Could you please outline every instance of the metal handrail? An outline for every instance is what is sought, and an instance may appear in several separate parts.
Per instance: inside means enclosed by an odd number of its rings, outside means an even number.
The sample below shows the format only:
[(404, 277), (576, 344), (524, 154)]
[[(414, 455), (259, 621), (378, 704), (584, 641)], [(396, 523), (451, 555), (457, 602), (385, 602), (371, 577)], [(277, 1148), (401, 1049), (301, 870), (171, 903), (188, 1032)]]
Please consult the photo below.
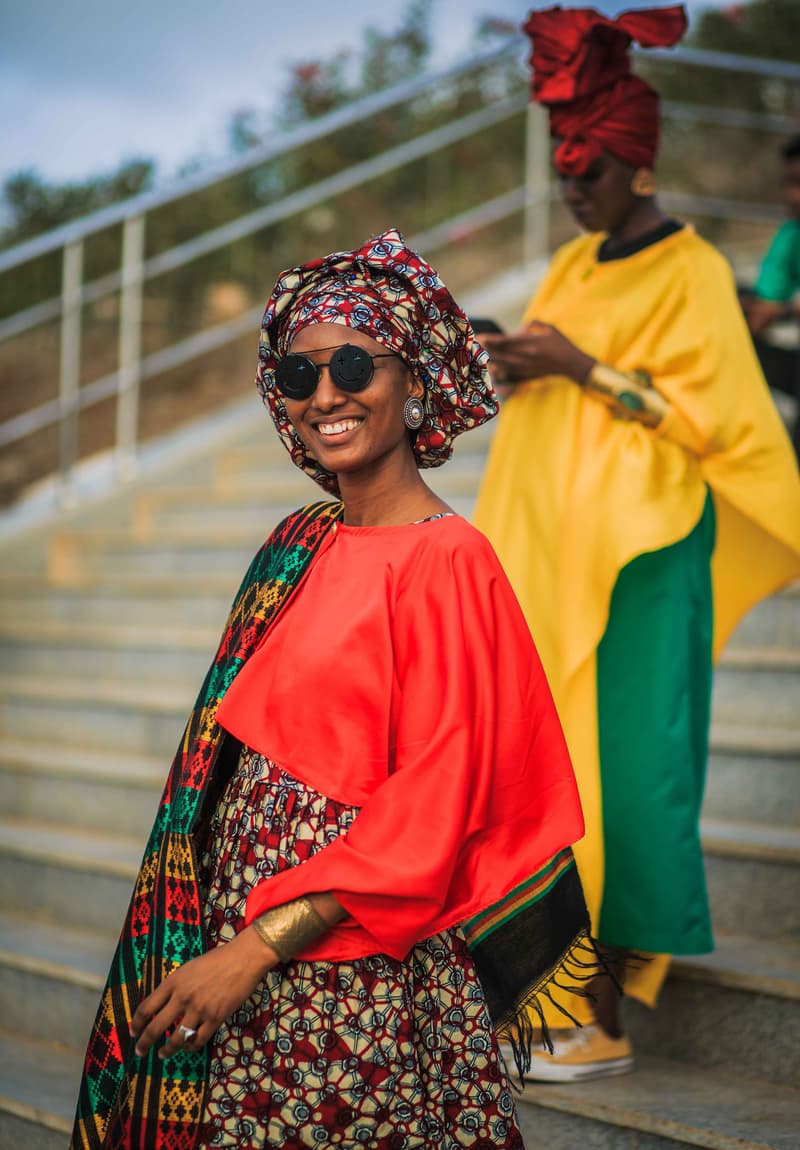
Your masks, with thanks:
[[(143, 272), (146, 280), (173, 270), (270, 225), (366, 181), (487, 127), (523, 110), (528, 98), (501, 101), (371, 158), (264, 207), (158, 254), (145, 262)], [(725, 127), (782, 132), (791, 130), (797, 123), (790, 117), (666, 100), (661, 106), (665, 119), (713, 124)], [(59, 316), (62, 308), (62, 299), (59, 295), (0, 320), (0, 343)], [(80, 297), (81, 305), (93, 303), (118, 291), (122, 282), (122, 271), (118, 270), (83, 284)], [(0, 426), (0, 445), (4, 442)], [(754, 218), (751, 213), (740, 218)]]
[(285, 132), (261, 145), (248, 150), (241, 158), (229, 159), (159, 190), (141, 193), (61, 226), (0, 253), (0, 273), (122, 222), (131, 216), (142, 215), (235, 176), (257, 168), (270, 161), (413, 98), (430, 89), (435, 89), (470, 72), (519, 53), (520, 42), (515, 38), (509, 43), (477, 54), (458, 64), (434, 73), (427, 73), (349, 104)]
[[(144, 259), (144, 222), (149, 211), (248, 170), (364, 119), (490, 64), (519, 56), (519, 38), (451, 68), (404, 83), (294, 129), (243, 156), (156, 193), (144, 193), (0, 253), (0, 273), (55, 250), (64, 250), (61, 297), (46, 300), (0, 321), (0, 341), (61, 316), (60, 396), (0, 423), (0, 447), (58, 423), (60, 469), (66, 490), (76, 457), (78, 412), (117, 396), (117, 475), (123, 478), (135, 469), (139, 391), (141, 382), (223, 346), (257, 327), (261, 308), (249, 309), (232, 319), (196, 333), (144, 357), (140, 351), (143, 284), (280, 221), (517, 115), (527, 104), (527, 94), (496, 99), (478, 109), (355, 164), (149, 258)], [(520, 211), (524, 212), (525, 260), (532, 261), (546, 254), (547, 214), (552, 192), (549, 173), (549, 145), (544, 112), (529, 104), (525, 184), (430, 228), (412, 240), (424, 250), (435, 249), (461, 233), (487, 226)], [(80, 387), (81, 312), (85, 305), (119, 292), (121, 301), (119, 333), (119, 367), (101, 378)], [(727, 108), (668, 101), (662, 107), (670, 119), (706, 122), (729, 127), (783, 131), (795, 126), (791, 118)], [(686, 48), (646, 53), (678, 63), (800, 80), (800, 66)], [(773, 219), (777, 212), (774, 206), (706, 196), (663, 193), (665, 205), (700, 215), (755, 220)], [(124, 226), (121, 268), (87, 283), (82, 282), (84, 240), (119, 222)]]
[[(242, 157), (222, 162), (159, 190), (141, 193), (59, 227), (0, 253), (0, 273), (119, 223), (132, 215), (141, 215), (222, 181), (260, 166), (264, 163), (410, 99), (434, 86), (438, 86), (483, 66), (520, 55), (522, 40), (514, 36), (508, 43), (474, 55), (465, 61), (435, 73), (427, 73), (333, 111), (291, 130), (249, 151)], [(644, 59), (668, 60), (680, 64), (800, 81), (800, 64), (709, 50), (676, 47), (634, 51)]]
[[(503, 121), (526, 108), (527, 98), (522, 97), (496, 102), (332, 175), (287, 196), (158, 254), (143, 263), (143, 277), (148, 280), (173, 270), (339, 194)], [(55, 297), (0, 321), (0, 340), (19, 334), (61, 314), (61, 297)], [(117, 270), (84, 285), (81, 297), (82, 304), (94, 302), (119, 290), (123, 273)]]
[(800, 81), (800, 64), (792, 62), (752, 56), (744, 56), (721, 51), (683, 47), (663, 48), (634, 49), (634, 55), (649, 59), (668, 60), (693, 66), (708, 67), (720, 70), (757, 75), (763, 75), (770, 78)]

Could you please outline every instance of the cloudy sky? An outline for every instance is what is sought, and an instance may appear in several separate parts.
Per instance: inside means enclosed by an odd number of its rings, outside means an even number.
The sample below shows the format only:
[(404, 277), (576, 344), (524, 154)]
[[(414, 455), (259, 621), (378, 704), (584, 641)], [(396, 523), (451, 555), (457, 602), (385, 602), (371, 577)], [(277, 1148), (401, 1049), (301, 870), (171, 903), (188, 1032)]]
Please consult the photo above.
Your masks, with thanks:
[[(140, 156), (156, 158), (161, 178), (169, 178), (181, 164), (196, 156), (219, 157), (225, 150), (225, 128), (232, 112), (243, 107), (268, 108), (285, 87), (289, 66), (297, 61), (330, 56), (341, 49), (359, 47), (368, 24), (389, 32), (401, 23), (407, 4), (364, 0), (135, 0), (0, 0), (0, 113), (4, 130), (0, 144), (0, 183), (15, 170), (34, 169), (49, 179), (72, 179), (115, 169), (123, 159)], [(521, 21), (531, 4), (504, 0), (431, 0), (436, 65), (447, 65), (468, 51), (477, 22), (485, 13)], [(597, 7), (609, 13), (643, 4), (595, 1)], [(724, 4), (726, 0), (698, 0), (689, 8)]]

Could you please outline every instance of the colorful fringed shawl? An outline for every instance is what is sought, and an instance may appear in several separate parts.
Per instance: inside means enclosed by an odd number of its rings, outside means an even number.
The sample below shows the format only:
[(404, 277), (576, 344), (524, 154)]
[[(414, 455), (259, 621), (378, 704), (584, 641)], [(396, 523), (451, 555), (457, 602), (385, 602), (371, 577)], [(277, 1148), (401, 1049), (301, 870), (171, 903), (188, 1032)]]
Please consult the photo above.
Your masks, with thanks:
[[(72, 1150), (193, 1150), (204, 1106), (207, 1071), (207, 1052), (181, 1051), (161, 1062), (154, 1047), (143, 1060), (134, 1055), (129, 1023), (138, 1003), (175, 968), (204, 952), (204, 940), (195, 843), (201, 835), (201, 823), (218, 790), (227, 759), (222, 750), (231, 743), (214, 717), (225, 692), (300, 583), (342, 509), (341, 504), (315, 504), (284, 520), (253, 560), (236, 598), (216, 656), (192, 712), (166, 785), (88, 1046), (72, 1142)], [(492, 1017), (499, 1028), (522, 1022), (510, 1035), (525, 1047), (525, 1016), (520, 1007), (548, 994), (547, 983), (555, 971), (569, 968), (579, 982), (586, 978), (595, 958), (586, 934), (588, 918), (571, 850), (566, 849), (500, 902), (464, 924)]]

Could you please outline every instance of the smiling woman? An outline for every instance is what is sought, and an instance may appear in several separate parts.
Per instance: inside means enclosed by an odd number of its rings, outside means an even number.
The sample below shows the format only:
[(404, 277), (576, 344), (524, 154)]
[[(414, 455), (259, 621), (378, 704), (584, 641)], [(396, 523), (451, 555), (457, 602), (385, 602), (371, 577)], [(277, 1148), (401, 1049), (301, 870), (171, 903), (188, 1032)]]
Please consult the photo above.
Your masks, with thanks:
[(489, 543), (427, 488), (419, 470), (446, 461), (456, 435), (489, 419), (497, 409), (482, 351), (463, 312), (432, 268), (393, 231), (360, 248), (292, 269), (280, 276), (264, 313), (257, 386), (295, 463), (342, 499), (306, 507), (281, 524), (254, 558), (174, 762), (87, 1053), (72, 1147), (156, 1149), (369, 1146), (379, 1150), (433, 1150), (446, 1145), (521, 1150), (523, 1144), (496, 1033), (509, 1033), (520, 1070), (532, 1056), (525, 1009), (570, 972), (585, 979), (595, 957), (571, 847), (583, 830), (573, 773), (552, 699), (525, 621)]

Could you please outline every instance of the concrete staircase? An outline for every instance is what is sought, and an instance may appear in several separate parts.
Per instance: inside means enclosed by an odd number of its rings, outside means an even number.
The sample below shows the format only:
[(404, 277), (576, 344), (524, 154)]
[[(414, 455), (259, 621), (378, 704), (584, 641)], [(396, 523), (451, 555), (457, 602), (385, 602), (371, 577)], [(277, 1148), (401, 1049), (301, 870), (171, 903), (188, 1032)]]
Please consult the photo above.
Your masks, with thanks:
[[(254, 406), (255, 431), (168, 476), (10, 551), (0, 565), (0, 799), (0, 997), (0, 1146), (24, 1150), (66, 1148), (85, 1041), (166, 770), (242, 573), (253, 551), (282, 514), (319, 495), (314, 485), (293, 469)], [(795, 1150), (800, 1144), (800, 727), (800, 595), (795, 588), (762, 605), (743, 623), (718, 674), (704, 838), (719, 947), (710, 958), (676, 961), (658, 1014), (628, 1011), (640, 1064), (635, 1075), (573, 1087), (526, 1088), (520, 1107), (530, 1147), (650, 1150), (689, 1146), (728, 1150)], [(455, 509), (469, 515), (491, 429), (465, 436), (453, 463), (430, 478)]]

